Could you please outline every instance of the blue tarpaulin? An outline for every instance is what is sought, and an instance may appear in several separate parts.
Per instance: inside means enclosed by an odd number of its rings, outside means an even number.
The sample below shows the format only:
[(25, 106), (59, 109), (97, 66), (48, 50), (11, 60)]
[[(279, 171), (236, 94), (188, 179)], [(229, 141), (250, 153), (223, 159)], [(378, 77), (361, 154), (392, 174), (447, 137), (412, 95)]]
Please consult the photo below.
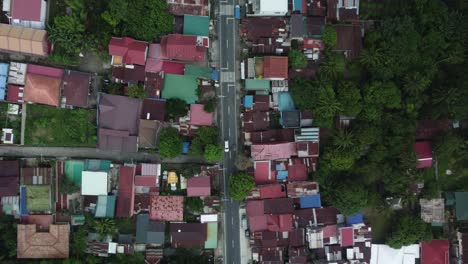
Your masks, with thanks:
[(219, 71), (217, 70), (213, 70), (212, 73), (212, 80), (218, 81), (219, 77)]
[(245, 108), (252, 108), (253, 106), (253, 96), (249, 95), (248, 95), (244, 97), (243, 103)]
[(347, 225), (359, 224), (363, 223), (363, 216), (362, 212), (357, 212), (359, 213), (350, 216), (346, 216), (346, 221)]
[(300, 207), (303, 208), (312, 208), (321, 207), (321, 201), (320, 194), (317, 194), (313, 195), (301, 197), (300, 198)]
[(189, 150), (190, 144), (189, 142), (183, 142), (182, 151), (183, 154), (188, 154)]
[(26, 202), (26, 186), (21, 186), (20, 191), (20, 209), (21, 215), (28, 215), (28, 212)]
[(279, 93), (278, 94), (278, 109), (280, 112), (287, 111), (292, 111), (296, 110), (295, 105), (290, 93), (288, 92), (281, 92)]
[(277, 174), (277, 180), (286, 180), (288, 176), (288, 171), (278, 171)]
[(300, 11), (302, 14), (302, 0), (293, 0), (293, 11)]

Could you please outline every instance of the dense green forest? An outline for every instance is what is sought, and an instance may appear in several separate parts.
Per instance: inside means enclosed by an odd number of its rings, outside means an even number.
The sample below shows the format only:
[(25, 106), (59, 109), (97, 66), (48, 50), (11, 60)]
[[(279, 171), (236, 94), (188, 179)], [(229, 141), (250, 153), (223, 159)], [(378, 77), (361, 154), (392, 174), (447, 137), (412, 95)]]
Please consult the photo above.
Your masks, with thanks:
[[(433, 139), (432, 146), (437, 162), (437, 171), (433, 168), (422, 170), (415, 169), (416, 157), (413, 148), (418, 120), (463, 120), (468, 118), (468, 65), (467, 52), (468, 22), (468, 7), (463, 1), (416, 0), (412, 1), (385, 1), (381, 4), (365, 2), (361, 10), (362, 16), (375, 20), (373, 29), (367, 31), (363, 40), (363, 48), (359, 59), (350, 61), (340, 54), (327, 50), (317, 77), (313, 80), (293, 79), (292, 91), (295, 102), (302, 109), (312, 110), (315, 115), (315, 125), (326, 128), (329, 137), (322, 141), (318, 172), (310, 177), (320, 182), (326, 201), (347, 214), (355, 213), (364, 207), (386, 216), (386, 197), (402, 198), (406, 209), (410, 211), (419, 202), (410, 190), (414, 183), (425, 183), (421, 197), (439, 197), (442, 192), (452, 190), (468, 190), (468, 172), (464, 165), (468, 157), (466, 147), (467, 132), (459, 129)], [(339, 115), (356, 117), (348, 128), (336, 128), (334, 118)], [(425, 228), (419, 228), (420, 232), (426, 232)], [(453, 173), (447, 176), (447, 169)]]

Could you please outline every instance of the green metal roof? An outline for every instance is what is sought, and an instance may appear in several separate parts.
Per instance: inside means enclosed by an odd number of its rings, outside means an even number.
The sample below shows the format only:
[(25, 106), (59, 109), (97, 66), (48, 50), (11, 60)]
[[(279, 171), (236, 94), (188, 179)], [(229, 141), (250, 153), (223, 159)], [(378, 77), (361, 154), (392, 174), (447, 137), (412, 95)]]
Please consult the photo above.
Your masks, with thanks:
[(197, 93), (198, 84), (197, 83), (197, 78), (193, 76), (183, 75), (166, 74), (164, 78), (164, 84), (162, 94), (162, 98), (167, 99), (177, 98), (186, 101), (187, 104), (191, 104), (196, 102), (198, 98)]
[(270, 82), (269, 80), (255, 79), (246, 79), (245, 82), (245, 89), (247, 90), (251, 90), (255, 91), (262, 90), (268, 93), (270, 92)]
[(185, 65), (185, 69), (184, 74), (185, 75), (193, 76), (198, 78), (211, 79), (212, 75), (212, 69), (208, 67), (204, 67), (192, 65)]
[(468, 220), (468, 205), (467, 207), (468, 201), (468, 192), (455, 192), (455, 197), (456, 205), (455, 203), (456, 216), (457, 220)]
[(184, 15), (184, 19), (183, 34), (185, 35), (206, 36), (206, 38), (209, 34), (209, 17), (205, 16)]
[(204, 244), (205, 249), (213, 249), (217, 248), (218, 234), (218, 223), (216, 222), (209, 222), (211, 223), (207, 223), (207, 239), (205, 242), (205, 246)]
[(114, 195), (99, 195), (98, 198), (96, 207), (95, 216), (97, 218), (113, 218), (114, 216), (116, 200), (116, 196)]
[(110, 169), (111, 161), (109, 160), (105, 160), (88, 159), (85, 163), (84, 171), (101, 171), (108, 172)]
[(64, 164), (64, 169), (65, 177), (76, 185), (81, 187), (81, 179), (82, 173), (84, 169), (84, 161), (80, 160), (66, 160)]

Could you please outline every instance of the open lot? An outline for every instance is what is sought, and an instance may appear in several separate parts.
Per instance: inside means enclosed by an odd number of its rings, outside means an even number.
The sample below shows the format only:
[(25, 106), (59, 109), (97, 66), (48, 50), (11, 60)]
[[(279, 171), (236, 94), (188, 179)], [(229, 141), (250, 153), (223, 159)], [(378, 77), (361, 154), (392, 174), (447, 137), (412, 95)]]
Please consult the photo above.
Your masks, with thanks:
[(80, 109), (69, 110), (39, 105), (29, 105), (27, 109), (27, 113), (25, 135), (25, 144), (37, 146), (59, 146), (82, 147), (94, 147), (96, 144), (96, 138), (95, 111)]
[(51, 189), (50, 185), (37, 185), (33, 186), (28, 186), (26, 187), (27, 203), (27, 207), (28, 211), (47, 211), (51, 209)]

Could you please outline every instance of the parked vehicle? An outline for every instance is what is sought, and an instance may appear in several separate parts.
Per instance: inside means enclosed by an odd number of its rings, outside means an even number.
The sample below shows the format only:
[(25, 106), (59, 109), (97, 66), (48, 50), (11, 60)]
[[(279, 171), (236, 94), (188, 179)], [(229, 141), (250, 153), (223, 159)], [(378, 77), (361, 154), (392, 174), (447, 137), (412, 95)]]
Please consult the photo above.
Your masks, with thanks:
[(245, 234), (246, 238), (249, 238), (250, 237), (250, 233), (249, 230), (245, 230)]
[(241, 16), (241, 10), (239, 5), (236, 5), (235, 8), (235, 13), (234, 11), (235, 15), (235, 19), (240, 20)]
[(246, 214), (242, 215), (241, 221), (241, 225), (244, 230), (247, 230), (248, 228), (246, 215), (244, 215)]

